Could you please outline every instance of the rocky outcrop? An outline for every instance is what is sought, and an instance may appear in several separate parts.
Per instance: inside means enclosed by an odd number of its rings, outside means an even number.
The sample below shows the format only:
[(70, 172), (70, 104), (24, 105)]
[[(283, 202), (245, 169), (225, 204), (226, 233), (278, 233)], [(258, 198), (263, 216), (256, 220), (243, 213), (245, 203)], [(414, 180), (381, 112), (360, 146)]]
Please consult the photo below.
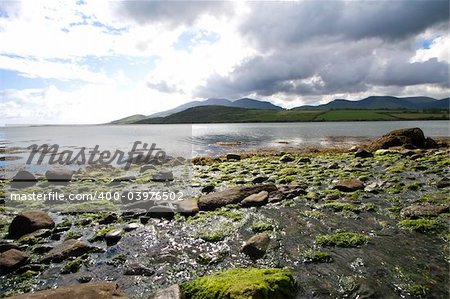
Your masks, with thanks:
[(423, 131), (419, 128), (410, 128), (406, 129), (401, 129), (392, 131), (386, 134), (374, 141), (370, 143), (367, 147), (371, 152), (381, 149), (387, 149), (393, 147), (402, 147), (410, 149), (419, 148), (432, 148), (437, 147), (437, 143), (433, 139), (429, 138), (425, 138)]
[(217, 192), (211, 193), (201, 196), (198, 202), (198, 206), (200, 210), (214, 210), (221, 207), (231, 204), (236, 204), (240, 203), (247, 197), (253, 194), (258, 193), (262, 191), (266, 191), (269, 193), (277, 191), (277, 187), (272, 184), (262, 184), (264, 185), (259, 185), (240, 187), (236, 187)]
[(13, 239), (17, 239), (25, 235), (33, 232), (40, 229), (49, 229), (54, 228), (55, 224), (51, 217), (46, 213), (42, 211), (28, 211), (20, 214), (15, 217), (12, 221), (9, 227), (8, 232), (8, 237)]
[(89, 298), (102, 299), (129, 299), (129, 297), (121, 290), (117, 284), (109, 282), (90, 282), (92, 283), (80, 284), (74, 285), (41, 291), (33, 293), (27, 293), (15, 296), (8, 298), (15, 299), (59, 299), (63, 298), (78, 299), (85, 299)]
[(15, 270), (22, 265), (27, 261), (29, 257), (27, 255), (16, 249), (10, 249), (0, 254), (0, 275), (3, 275), (11, 272)]

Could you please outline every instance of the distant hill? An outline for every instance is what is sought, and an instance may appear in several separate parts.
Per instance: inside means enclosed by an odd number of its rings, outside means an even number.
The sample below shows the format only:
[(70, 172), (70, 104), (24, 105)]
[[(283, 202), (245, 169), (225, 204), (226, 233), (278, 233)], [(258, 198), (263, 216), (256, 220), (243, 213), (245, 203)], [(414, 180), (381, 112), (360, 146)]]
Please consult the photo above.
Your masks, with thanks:
[(149, 118), (159, 117), (163, 117), (191, 108), (202, 106), (212, 106), (210, 105), (218, 106), (233, 107), (249, 109), (267, 109), (280, 110), (284, 109), (269, 102), (246, 98), (240, 99), (235, 101), (231, 101), (227, 99), (216, 98), (212, 98), (204, 101), (194, 101), (184, 104), (172, 109), (150, 115)]
[(307, 105), (294, 108), (292, 110), (308, 110), (315, 109), (320, 110), (343, 109), (406, 109), (410, 110), (429, 109), (448, 109), (450, 106), (449, 98), (438, 100), (428, 97), (406, 97), (402, 98), (387, 96), (373, 96), (357, 101), (352, 101), (344, 99), (336, 99), (326, 104), (315, 106)]
[(110, 124), (129, 124), (134, 123), (138, 121), (146, 118), (147, 116), (140, 114), (135, 114), (121, 119), (110, 122)]

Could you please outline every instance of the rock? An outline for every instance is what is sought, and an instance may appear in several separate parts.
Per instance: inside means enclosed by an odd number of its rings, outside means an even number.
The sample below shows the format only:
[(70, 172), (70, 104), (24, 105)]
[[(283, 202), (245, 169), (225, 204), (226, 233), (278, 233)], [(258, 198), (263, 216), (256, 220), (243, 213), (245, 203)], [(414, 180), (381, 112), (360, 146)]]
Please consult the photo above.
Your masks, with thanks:
[(141, 225), (138, 223), (128, 223), (130, 224), (126, 224), (123, 229), (126, 232), (132, 231), (138, 229)]
[(303, 163), (309, 163), (311, 162), (310, 158), (306, 157), (304, 157), (300, 158), (297, 162), (298, 164)]
[(337, 169), (339, 168), (339, 164), (336, 162), (332, 163), (326, 167), (328, 168), (326, 169)]
[(40, 245), (36, 247), (34, 247), (33, 252), (33, 253), (42, 254), (46, 253), (53, 249), (55, 247), (48, 245), (43, 244), (45, 245)]
[(266, 191), (270, 193), (277, 191), (276, 185), (271, 184), (260, 184), (262, 185), (257, 185), (240, 187), (236, 187), (217, 192), (207, 194), (200, 197), (198, 201), (198, 206), (200, 210), (214, 210), (221, 207), (231, 204), (235, 204), (239, 203), (248, 196), (262, 191)]
[(148, 212), (146, 211), (148, 210), (136, 208), (138, 209), (128, 209), (122, 212), (121, 217), (124, 219), (137, 219), (141, 216), (145, 215)]
[(409, 206), (402, 209), (400, 213), (401, 217), (404, 218), (415, 219), (423, 217), (434, 217), (440, 215), (438, 214), (449, 212), (449, 206), (441, 205), (423, 205), (415, 204), (410, 206)]
[(266, 252), (270, 242), (270, 238), (268, 234), (266, 233), (261, 233), (256, 235), (255, 235), (249, 239), (245, 242), (242, 248), (242, 252), (249, 256), (251, 259), (256, 260), (262, 258)]
[(153, 174), (151, 180), (155, 182), (162, 182), (173, 181), (174, 179), (173, 173), (170, 171), (166, 172), (160, 172)]
[(130, 182), (134, 182), (136, 180), (136, 176), (121, 176), (123, 177), (119, 177), (112, 179), (112, 180), (109, 184), (109, 185), (114, 186), (114, 185), (118, 185), (123, 182), (127, 183)]
[(175, 214), (175, 212), (173, 208), (166, 206), (154, 206), (150, 208), (149, 207), (147, 214), (145, 214), (149, 217), (154, 218), (164, 218), (170, 220), (174, 218)]
[(29, 257), (27, 255), (16, 249), (10, 249), (0, 254), (0, 275), (4, 275), (8, 273), (12, 272), (21, 266), (21, 265), (25, 264)]
[(12, 221), (9, 227), (8, 232), (8, 237), (12, 239), (17, 239), (25, 235), (33, 232), (39, 229), (52, 229), (55, 225), (54, 221), (50, 217), (48, 214), (42, 211), (28, 211), (20, 214), (15, 217)]
[(110, 224), (117, 221), (118, 219), (118, 218), (117, 214), (113, 213), (112, 213), (110, 214), (109, 214), (104, 218), (99, 221), (99, 224), (103, 225), (106, 224)]
[(123, 230), (119, 228), (118, 229), (114, 229), (110, 231), (105, 234), (104, 238), (108, 246), (116, 244), (121, 238), (123, 233)]
[(89, 245), (82, 241), (74, 239), (69, 239), (58, 245), (48, 252), (44, 257), (42, 261), (43, 263), (54, 262), (60, 262), (70, 257), (75, 257), (80, 256), (86, 253), (94, 251), (95, 248)]
[(18, 171), (14, 177), (12, 177), (12, 181), (9, 185), (13, 188), (25, 188), (30, 187), (35, 185), (37, 181), (36, 177), (31, 173), (27, 171), (23, 170), (19, 171)]
[(450, 186), (450, 179), (446, 177), (445, 177), (441, 179), (437, 182), (437, 185), (436, 183), (437, 188), (445, 188)]
[[(305, 190), (308, 187), (305, 185), (287, 185), (282, 187), (278, 190), (284, 195), (282, 196), (286, 199), (292, 199), (300, 195), (303, 195), (307, 193)], [(269, 201), (271, 202), (270, 198)]]
[(147, 276), (152, 276), (155, 272), (155, 271), (143, 265), (138, 263), (133, 263), (135, 264), (131, 264), (124, 270), (123, 275), (128, 275)]
[(74, 171), (70, 170), (62, 169), (58, 169), (56, 170), (50, 170), (46, 171), (45, 175), (46, 179), (50, 182), (67, 182), (71, 181)]
[(397, 147), (402, 146), (405, 148), (426, 148), (437, 147), (437, 144), (430, 138), (426, 140), (423, 131), (419, 128), (409, 128), (407, 129), (401, 129), (392, 131), (384, 135), (376, 140), (372, 142), (368, 145), (368, 150), (373, 151), (371, 152), (381, 149), (387, 149), (393, 147)]
[(392, 154), (399, 154), (400, 152), (396, 150), (383, 149), (379, 149), (374, 152), (374, 155), (378, 155), (380, 156)]
[(334, 189), (336, 189), (345, 192), (353, 192), (357, 190), (363, 190), (364, 188), (364, 183), (357, 179), (348, 179), (346, 180), (342, 180), (338, 181), (334, 187)]
[(187, 199), (177, 202), (177, 212), (185, 216), (192, 216), (198, 213), (199, 212), (199, 208), (197, 202), (197, 200), (191, 199)]
[(261, 206), (268, 202), (267, 201), (269, 194), (268, 192), (263, 190), (263, 191), (248, 196), (242, 200), (241, 204), (246, 207), (255, 206)]
[(173, 285), (169, 287), (164, 289), (159, 290), (155, 293), (151, 295), (147, 298), (150, 299), (184, 299), (185, 297), (179, 285)]
[(294, 161), (295, 159), (291, 156), (287, 154), (283, 155), (280, 159), (281, 162), (285, 162), (285, 163)]
[(202, 193), (209, 193), (213, 191), (214, 191), (215, 187), (214, 185), (208, 185), (204, 187), (201, 190)]
[(11, 249), (15, 249), (19, 250), (20, 249), (20, 245), (16, 243), (14, 243), (10, 240), (0, 240), (0, 253), (7, 251)]
[(328, 201), (332, 201), (337, 200), (341, 197), (337, 194), (328, 194), (327, 196), (326, 194), (325, 200)]
[(145, 165), (141, 167), (139, 171), (141, 173), (143, 173), (149, 170), (156, 170), (156, 167), (152, 165)]
[(226, 155), (226, 160), (229, 161), (239, 161), (241, 160), (241, 156), (238, 154), (236, 154), (230, 153)]
[(268, 180), (269, 178), (265, 176), (259, 176), (255, 177), (252, 181), (252, 183), (257, 184), (263, 183), (264, 182)]
[(364, 158), (368, 158), (373, 157), (373, 154), (364, 149), (360, 148), (356, 151), (355, 156), (355, 157)]
[(110, 282), (89, 282), (91, 283), (80, 284), (35, 292), (36, 293), (27, 293), (10, 297), (8, 298), (15, 299), (59, 299), (63, 298), (78, 299), (89, 299), (93, 298), (98, 299), (129, 299), (129, 297), (121, 290), (117, 284)]

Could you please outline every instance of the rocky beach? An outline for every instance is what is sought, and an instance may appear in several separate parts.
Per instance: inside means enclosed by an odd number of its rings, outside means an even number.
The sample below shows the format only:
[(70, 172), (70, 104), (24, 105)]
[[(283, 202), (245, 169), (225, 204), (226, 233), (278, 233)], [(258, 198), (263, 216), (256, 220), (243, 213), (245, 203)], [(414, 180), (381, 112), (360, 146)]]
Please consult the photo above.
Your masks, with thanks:
[[(91, 166), (73, 170), (50, 170), (42, 174), (20, 170), (13, 178), (2, 178), (0, 217), (0, 297), (25, 298), (336, 298), (449, 298), (450, 235), (449, 230), (450, 147), (446, 140), (435, 140), (425, 137), (421, 129), (414, 128), (392, 131), (379, 138), (348, 148), (238, 152), (216, 157), (196, 157), (192, 159), (169, 157), (162, 163), (132, 164), (128, 170), (117, 167)], [(38, 194), (44, 192), (61, 195), (100, 192), (122, 194), (117, 200), (73, 201), (11, 200), (11, 194)], [(185, 192), (181, 201), (163, 197), (148, 201), (139, 197), (147, 190), (164, 190), (176, 193)]]

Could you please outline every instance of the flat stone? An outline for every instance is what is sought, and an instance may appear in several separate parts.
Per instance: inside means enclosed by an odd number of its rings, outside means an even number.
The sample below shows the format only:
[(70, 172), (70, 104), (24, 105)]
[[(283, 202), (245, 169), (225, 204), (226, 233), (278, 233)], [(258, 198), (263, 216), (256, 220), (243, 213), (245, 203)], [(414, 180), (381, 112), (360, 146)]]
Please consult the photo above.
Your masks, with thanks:
[(241, 204), (246, 207), (253, 206), (261, 206), (268, 202), (267, 201), (269, 196), (269, 194), (267, 191), (263, 190), (263, 191), (248, 196), (242, 200)]
[(124, 270), (123, 275), (146, 276), (152, 276), (155, 272), (155, 271), (143, 265), (138, 263), (133, 263), (135, 264), (131, 264)]
[(157, 292), (153, 294), (147, 299), (184, 299), (185, 297), (179, 286), (180, 285), (172, 285), (170, 287), (156, 291)]
[(173, 173), (170, 171), (166, 172), (160, 172), (153, 174), (151, 180), (155, 182), (162, 182), (173, 181), (174, 179)]
[(266, 233), (261, 233), (256, 235), (255, 235), (249, 239), (245, 242), (242, 248), (242, 252), (249, 256), (251, 259), (256, 260), (262, 258), (266, 252), (270, 242), (270, 238), (268, 234)]
[(363, 190), (364, 188), (364, 183), (357, 179), (348, 179), (346, 180), (342, 180), (338, 181), (334, 187), (334, 189), (336, 189), (345, 192), (353, 192), (359, 190)]
[(402, 218), (406, 218), (415, 219), (423, 217), (433, 217), (437, 216), (442, 213), (449, 212), (449, 206), (443, 205), (430, 205), (432, 204), (421, 205), (415, 204), (410, 206), (406, 207), (401, 210), (400, 214)]
[(73, 285), (59, 288), (40, 291), (33, 293), (27, 293), (10, 297), (8, 298), (15, 299), (60, 299), (62, 298), (79, 299), (129, 299), (129, 297), (121, 290), (117, 284), (110, 282), (89, 282), (91, 283), (79, 284)]
[(17, 239), (25, 235), (33, 232), (40, 229), (52, 229), (55, 225), (55, 224), (51, 217), (46, 213), (42, 211), (28, 211), (20, 214), (15, 217), (12, 221), (9, 227), (8, 232), (8, 237), (12, 239)]
[(146, 216), (153, 218), (164, 218), (170, 220), (174, 218), (175, 214), (175, 212), (173, 208), (166, 206), (154, 206), (150, 208), (149, 208), (147, 213)]
[(80, 256), (86, 253), (94, 251), (95, 247), (93, 247), (80, 240), (71, 239), (63, 242), (55, 247), (46, 254), (42, 260), (43, 263), (54, 262), (60, 262), (70, 257), (75, 257)]
[(28, 255), (27, 255), (16, 249), (10, 249), (6, 251), (1, 253), (0, 254), (0, 275), (3, 275), (12, 272), (18, 268), (22, 265), (29, 259)]
[(221, 207), (231, 204), (235, 204), (239, 203), (248, 196), (262, 191), (266, 191), (270, 193), (277, 191), (277, 187), (272, 184), (260, 184), (262, 185), (257, 185), (240, 187), (236, 187), (217, 192), (210, 193), (205, 195), (201, 196), (198, 201), (198, 206), (200, 210), (214, 210)]
[(138, 223), (128, 223), (130, 224), (126, 224), (123, 229), (126, 232), (132, 231), (138, 229), (141, 225)]

